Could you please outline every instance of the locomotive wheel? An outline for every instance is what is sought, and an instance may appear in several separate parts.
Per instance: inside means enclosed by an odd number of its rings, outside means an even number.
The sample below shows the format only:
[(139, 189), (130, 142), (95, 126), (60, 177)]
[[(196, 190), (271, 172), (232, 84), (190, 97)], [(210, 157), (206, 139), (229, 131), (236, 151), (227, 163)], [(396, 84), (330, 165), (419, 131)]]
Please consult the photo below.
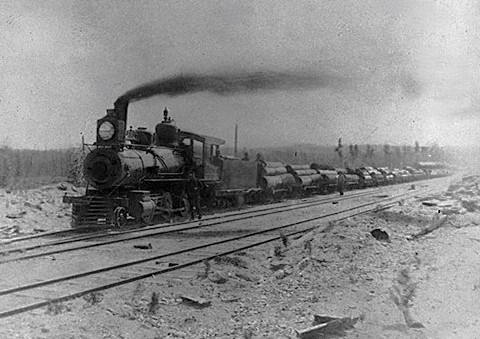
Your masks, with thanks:
[(190, 204), (188, 197), (186, 193), (183, 193), (180, 200), (180, 206), (182, 209), (179, 213), (182, 217), (186, 217), (189, 215), (191, 207)]
[(171, 194), (167, 191), (162, 198), (160, 208), (162, 208), (162, 212), (161, 214), (164, 219), (168, 221), (171, 221), (173, 216), (172, 217), (173, 201)]
[(225, 199), (221, 199), (221, 198), (217, 200), (217, 205), (219, 209), (226, 209), (228, 206), (228, 201)]
[(144, 224), (145, 223), (147, 225), (151, 225), (153, 224), (154, 216), (155, 215), (145, 215), (141, 218)]
[(127, 214), (125, 208), (121, 207), (116, 207), (118, 208), (115, 208), (113, 216), (113, 223), (116, 228), (121, 228), (125, 226), (127, 222)]

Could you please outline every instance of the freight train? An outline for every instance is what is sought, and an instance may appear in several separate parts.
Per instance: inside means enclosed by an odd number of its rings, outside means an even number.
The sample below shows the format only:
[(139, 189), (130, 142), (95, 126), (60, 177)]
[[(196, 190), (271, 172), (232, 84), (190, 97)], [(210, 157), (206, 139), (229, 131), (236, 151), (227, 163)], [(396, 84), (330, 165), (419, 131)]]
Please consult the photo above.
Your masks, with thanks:
[[(367, 167), (355, 170), (317, 165), (287, 165), (277, 162), (267, 162), (260, 159), (253, 161), (244, 161), (238, 158), (220, 155), (220, 146), (224, 144), (224, 140), (179, 129), (165, 107), (162, 121), (157, 124), (153, 132), (144, 128), (126, 129), (128, 101), (117, 100), (114, 109), (108, 109), (106, 115), (97, 121), (96, 140), (84, 162), (84, 176), (88, 184), (84, 196), (64, 196), (63, 201), (72, 205), (72, 228), (100, 227), (122, 227), (128, 224), (150, 224), (157, 221), (171, 221), (175, 215), (187, 216), (191, 210), (187, 194), (188, 174), (194, 171), (201, 184), (202, 203), (211, 208), (222, 208), (230, 204), (239, 205), (308, 194), (323, 194), (336, 192), (338, 183), (338, 176), (343, 175), (346, 189), (355, 189), (384, 184), (426, 178), (428, 174), (414, 169), (395, 172), (386, 168), (378, 169)], [(430, 178), (444, 173), (429, 173)]]

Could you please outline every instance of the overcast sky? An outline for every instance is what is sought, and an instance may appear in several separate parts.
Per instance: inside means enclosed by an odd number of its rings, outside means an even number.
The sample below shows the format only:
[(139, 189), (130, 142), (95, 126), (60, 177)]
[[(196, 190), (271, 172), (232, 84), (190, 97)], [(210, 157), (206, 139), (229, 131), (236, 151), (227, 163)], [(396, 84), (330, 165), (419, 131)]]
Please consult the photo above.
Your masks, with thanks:
[(180, 128), (223, 138), (232, 146), (235, 122), (239, 125), (240, 147), (249, 147), (297, 143), (334, 144), (340, 136), (346, 143), (412, 144), (417, 140), (423, 145), (477, 145), (480, 139), (480, 6), (477, 1), (449, 0), (407, 0), (375, 1), (357, 0), (266, 1), (252, 0), (226, 1), (200, 0), (196, 1), (64, 0), (2, 0), (0, 4), (0, 144), (21, 148), (60, 148), (78, 144), (83, 132), (87, 141), (94, 142), (96, 122), (121, 94), (144, 83), (180, 74), (204, 75), (233, 72), (285, 71), (334, 76), (338, 81), (314, 88), (273, 90), (224, 95), (202, 92), (173, 97), (159, 96), (130, 104), (128, 125), (153, 127), (160, 117), (166, 105)]

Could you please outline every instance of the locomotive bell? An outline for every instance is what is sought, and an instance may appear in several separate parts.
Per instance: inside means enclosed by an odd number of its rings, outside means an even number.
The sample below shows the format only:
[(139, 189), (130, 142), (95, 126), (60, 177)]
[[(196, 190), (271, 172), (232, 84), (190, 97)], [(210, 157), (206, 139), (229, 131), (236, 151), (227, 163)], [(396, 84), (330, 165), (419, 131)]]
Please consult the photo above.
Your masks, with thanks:
[(166, 106), (163, 112), (164, 116), (164, 121), (168, 121), (169, 120), (168, 115), (168, 110)]

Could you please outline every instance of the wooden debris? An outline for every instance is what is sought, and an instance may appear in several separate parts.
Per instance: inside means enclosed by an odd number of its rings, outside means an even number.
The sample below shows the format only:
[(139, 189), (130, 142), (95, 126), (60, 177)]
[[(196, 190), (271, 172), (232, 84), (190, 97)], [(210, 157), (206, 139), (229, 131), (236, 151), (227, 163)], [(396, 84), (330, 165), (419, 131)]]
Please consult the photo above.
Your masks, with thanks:
[(11, 225), (13, 226), (8, 226), (0, 227), (0, 233), (2, 233), (8, 235), (16, 233), (19, 233), (20, 229), (21, 228), (17, 225)]
[(211, 306), (211, 301), (208, 300), (200, 297), (189, 296), (185, 295), (180, 295), (181, 303), (185, 305), (199, 308), (203, 308)]
[(152, 245), (149, 243), (146, 245), (135, 245), (132, 247), (139, 249), (146, 249), (144, 250), (152, 249)]
[(247, 262), (243, 259), (235, 257), (223, 256), (221, 257), (216, 257), (214, 260), (215, 263), (220, 264), (227, 264), (243, 268), (247, 269), (249, 267), (248, 266)]
[(212, 274), (208, 275), (208, 279), (213, 282), (217, 284), (222, 284), (226, 283), (228, 279), (218, 272), (213, 272)]
[(22, 218), (27, 212), (25, 211), (21, 211), (23, 212), (15, 213), (11, 213), (6, 215), (7, 218), (11, 219), (15, 219)]
[(471, 200), (463, 199), (460, 202), (462, 207), (466, 209), (469, 212), (474, 212), (480, 209), (480, 203), (478, 200), (474, 200), (470, 199)]
[(230, 303), (240, 301), (242, 297), (236, 296), (232, 295), (234, 296), (225, 297), (221, 297), (221, 301), (226, 303)]
[(447, 200), (440, 202), (438, 205), (438, 207), (451, 207), (456, 205), (457, 203), (457, 201), (453, 200)]
[(412, 301), (415, 296), (416, 291), (417, 287), (417, 283), (413, 282), (410, 276), (409, 268), (404, 268), (399, 271), (392, 287), (390, 291), (390, 296), (392, 300), (402, 313), (404, 317), (406, 323), (408, 327), (413, 328), (424, 328), (424, 325), (419, 322), (414, 320), (411, 314), (410, 309), (412, 305)]
[(292, 273), (291, 269), (287, 269), (287, 266), (285, 269), (281, 269), (277, 271), (274, 273), (274, 277), (279, 280), (280, 280), (286, 277)]
[(358, 320), (362, 320), (360, 317), (352, 318), (347, 317), (343, 318), (323, 316), (314, 315), (314, 320), (311, 327), (303, 330), (297, 330), (296, 333), (298, 338), (305, 339), (311, 339), (328, 338), (334, 336), (345, 336), (347, 330), (353, 329)]
[(370, 233), (376, 240), (390, 242), (390, 239), (388, 233), (380, 229), (377, 228), (373, 230)]
[(260, 279), (258, 277), (252, 276), (248, 274), (240, 272), (236, 272), (235, 275), (237, 277), (243, 280), (251, 282), (258, 282)]
[(274, 259), (272, 260), (271, 260), (269, 264), (269, 268), (273, 271), (277, 271), (284, 268), (284, 267), (288, 264), (280, 260)]
[(37, 211), (42, 211), (43, 209), (40, 204), (34, 204), (27, 201), (25, 203), (24, 201), (24, 206), (27, 207), (33, 208), (39, 210)]
[(438, 200), (426, 200), (428, 201), (424, 201), (423, 200), (422, 205), (429, 206), (437, 206), (439, 202)]
[(419, 232), (407, 238), (409, 240), (414, 240), (422, 236), (432, 232), (437, 229), (444, 225), (447, 218), (446, 216), (442, 217), (441, 216), (441, 212), (439, 209), (438, 212), (433, 216), (431, 225), (425, 228)]
[(67, 188), (65, 184), (61, 183), (62, 184), (57, 185), (57, 189), (65, 191), (66, 189), (67, 191)]

